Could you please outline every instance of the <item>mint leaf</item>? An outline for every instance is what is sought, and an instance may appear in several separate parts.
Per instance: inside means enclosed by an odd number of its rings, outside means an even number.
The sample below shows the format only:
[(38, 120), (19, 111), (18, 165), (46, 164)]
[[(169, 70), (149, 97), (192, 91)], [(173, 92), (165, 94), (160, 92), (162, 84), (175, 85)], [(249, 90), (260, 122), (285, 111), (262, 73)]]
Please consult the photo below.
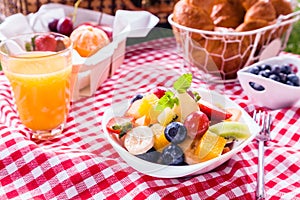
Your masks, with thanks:
[(161, 111), (163, 110), (167, 107), (173, 108), (174, 104), (179, 104), (179, 101), (177, 97), (175, 97), (174, 93), (170, 91), (166, 91), (168, 92), (165, 92), (164, 96), (161, 97), (158, 102), (156, 108), (156, 110)]
[(198, 92), (194, 91), (191, 93), (193, 93), (195, 101), (198, 102), (201, 98), (200, 94)]
[(190, 73), (186, 74), (184, 74), (178, 78), (178, 80), (173, 84), (173, 88), (179, 93), (183, 93), (187, 91), (187, 89), (191, 86), (192, 80), (192, 74)]

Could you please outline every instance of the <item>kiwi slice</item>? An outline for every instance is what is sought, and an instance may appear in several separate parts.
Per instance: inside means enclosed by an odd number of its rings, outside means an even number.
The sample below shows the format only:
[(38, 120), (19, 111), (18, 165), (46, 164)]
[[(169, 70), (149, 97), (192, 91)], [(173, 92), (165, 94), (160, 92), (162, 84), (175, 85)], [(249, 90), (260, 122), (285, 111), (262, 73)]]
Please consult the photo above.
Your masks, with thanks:
[(242, 139), (247, 139), (251, 134), (247, 124), (239, 122), (233, 121), (224, 121), (210, 126), (209, 131), (210, 131), (220, 136), (225, 138)]

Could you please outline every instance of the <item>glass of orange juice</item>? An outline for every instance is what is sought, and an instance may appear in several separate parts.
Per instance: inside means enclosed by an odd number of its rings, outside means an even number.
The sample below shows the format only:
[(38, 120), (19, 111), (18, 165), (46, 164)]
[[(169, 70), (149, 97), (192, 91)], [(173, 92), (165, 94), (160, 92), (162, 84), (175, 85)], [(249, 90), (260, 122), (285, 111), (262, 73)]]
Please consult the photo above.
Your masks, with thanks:
[(11, 85), (17, 109), (21, 122), (32, 131), (32, 138), (43, 140), (52, 139), (63, 131), (68, 113), (70, 108), (71, 88), (72, 58), (72, 43), (69, 37), (55, 33), (33, 33), (18, 36), (7, 39), (1, 42), (0, 47), (0, 57), (3, 70)]

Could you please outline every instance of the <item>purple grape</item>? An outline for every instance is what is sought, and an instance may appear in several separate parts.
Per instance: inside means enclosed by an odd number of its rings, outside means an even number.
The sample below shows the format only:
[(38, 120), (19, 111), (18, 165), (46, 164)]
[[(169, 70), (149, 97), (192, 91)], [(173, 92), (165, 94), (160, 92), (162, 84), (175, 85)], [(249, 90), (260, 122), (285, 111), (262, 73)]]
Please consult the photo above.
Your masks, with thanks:
[(57, 25), (59, 20), (55, 18), (56, 19), (54, 19), (48, 23), (48, 27), (50, 31), (55, 32), (57, 32)]

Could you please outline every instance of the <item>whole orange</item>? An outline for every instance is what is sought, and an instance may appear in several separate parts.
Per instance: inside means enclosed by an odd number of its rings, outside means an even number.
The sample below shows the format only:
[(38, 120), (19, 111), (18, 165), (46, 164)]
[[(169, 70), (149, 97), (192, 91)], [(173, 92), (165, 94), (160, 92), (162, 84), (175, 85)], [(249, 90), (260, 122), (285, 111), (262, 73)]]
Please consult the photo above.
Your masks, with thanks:
[(98, 28), (88, 25), (82, 25), (73, 30), (73, 31), (70, 36), (71, 41), (72, 40), (73, 44), (73, 48), (78, 52), (80, 56), (85, 57), (91, 56), (93, 54), (108, 44), (110, 41), (108, 37), (104, 31)]

